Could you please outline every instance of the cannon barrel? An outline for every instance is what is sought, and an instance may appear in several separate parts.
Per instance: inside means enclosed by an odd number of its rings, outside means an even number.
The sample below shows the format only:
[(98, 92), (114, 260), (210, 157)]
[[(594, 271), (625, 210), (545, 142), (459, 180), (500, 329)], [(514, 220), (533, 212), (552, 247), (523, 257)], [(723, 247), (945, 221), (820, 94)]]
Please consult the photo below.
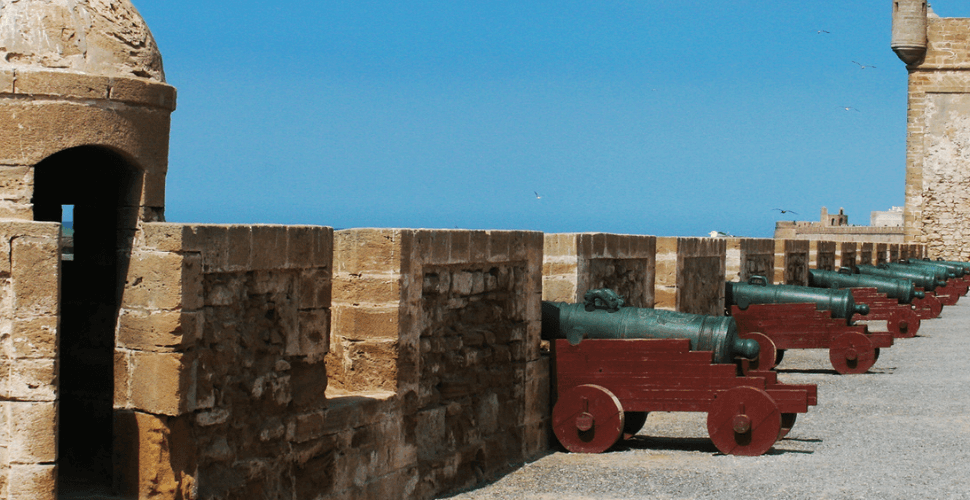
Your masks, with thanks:
[(941, 258), (936, 259), (931, 262), (948, 264), (957, 267), (964, 269), (964, 275), (970, 274), (970, 262), (966, 262), (945, 260)]
[(713, 361), (717, 363), (731, 363), (735, 357), (755, 359), (761, 350), (756, 340), (739, 338), (734, 318), (702, 315), (633, 307), (623, 307), (623, 299), (612, 290), (600, 289), (586, 292), (584, 304), (543, 301), (541, 306), (542, 314), (542, 335), (544, 339), (566, 338), (575, 346), (585, 338), (596, 339), (689, 339), (691, 350), (713, 351)]
[(962, 278), (967, 274), (965, 265), (952, 263), (942, 261), (934, 261), (919, 259), (906, 259), (899, 262), (910, 265), (923, 266), (929, 267), (934, 266), (945, 268), (948, 272), (947, 276), (951, 278), (954, 277)]
[(868, 304), (855, 304), (851, 291), (846, 290), (826, 289), (789, 285), (775, 285), (769, 284), (766, 278), (761, 276), (754, 276), (746, 283), (726, 282), (725, 289), (725, 305), (737, 305), (740, 309), (745, 309), (752, 304), (811, 303), (815, 304), (818, 310), (829, 310), (833, 318), (844, 318), (847, 322), (851, 320), (852, 314), (868, 314), (869, 310)]
[(907, 304), (911, 303), (914, 298), (925, 298), (925, 293), (914, 289), (913, 280), (892, 278), (862, 274), (851, 274), (851, 268), (842, 268), (839, 272), (816, 269), (809, 270), (809, 285), (813, 287), (842, 289), (843, 288), (876, 288), (878, 292), (885, 294), (887, 297), (897, 299), (900, 303)]
[(891, 268), (886, 264), (880, 264), (879, 266), (865, 265), (861, 265), (855, 266), (859, 273), (900, 279), (908, 279), (913, 281), (914, 285), (928, 291), (932, 291), (939, 287), (946, 286), (946, 282), (936, 279), (934, 273), (926, 271), (919, 267), (912, 266)]
[[(892, 263), (887, 264), (891, 269), (898, 268), (918, 268), (926, 270), (933, 273), (936, 279), (945, 283), (949, 279), (957, 277), (955, 273), (947, 267), (942, 265), (928, 262), (924, 264), (918, 263), (915, 261), (911, 263), (908, 260), (904, 262)], [(926, 261), (917, 261), (921, 263)]]

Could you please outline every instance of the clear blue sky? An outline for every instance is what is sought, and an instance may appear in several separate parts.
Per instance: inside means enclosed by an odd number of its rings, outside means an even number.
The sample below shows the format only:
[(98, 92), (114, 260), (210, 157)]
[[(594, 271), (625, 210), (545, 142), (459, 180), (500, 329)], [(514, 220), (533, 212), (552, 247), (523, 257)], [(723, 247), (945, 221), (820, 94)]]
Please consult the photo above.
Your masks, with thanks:
[[(770, 237), (781, 208), (799, 212), (798, 220), (817, 220), (820, 207), (845, 208), (851, 223), (868, 225), (870, 212), (904, 204), (906, 69), (890, 49), (890, 0), (777, 2), (657, 1), (372, 1), (134, 0), (162, 51), (168, 82), (178, 88), (178, 109), (173, 113), (166, 210), (167, 220), (175, 222), (316, 224), (337, 227), (404, 227), (538, 230), (548, 232), (593, 231), (698, 237), (716, 229), (740, 236)], [(970, 17), (968, 2), (943, 0), (933, 7), (941, 17)]]

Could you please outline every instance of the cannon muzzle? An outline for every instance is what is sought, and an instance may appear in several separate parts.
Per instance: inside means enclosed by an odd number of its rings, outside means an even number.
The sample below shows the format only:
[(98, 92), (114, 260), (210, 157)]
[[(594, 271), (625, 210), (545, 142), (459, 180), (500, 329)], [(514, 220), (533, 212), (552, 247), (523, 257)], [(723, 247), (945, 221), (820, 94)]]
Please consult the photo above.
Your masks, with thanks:
[(646, 308), (624, 307), (624, 300), (611, 289), (588, 290), (583, 304), (573, 303), (542, 301), (542, 337), (547, 340), (564, 338), (575, 345), (586, 339), (689, 339), (691, 350), (712, 351), (714, 363), (731, 363), (735, 357), (755, 359), (761, 351), (756, 340), (739, 338), (736, 324), (733, 318), (701, 315)]
[(818, 310), (829, 310), (833, 318), (844, 318), (848, 324), (854, 314), (864, 315), (869, 313), (868, 305), (855, 303), (851, 292), (847, 290), (827, 289), (788, 285), (770, 285), (764, 276), (752, 276), (747, 283), (726, 282), (725, 305), (735, 305), (743, 310), (752, 304), (815, 303)]

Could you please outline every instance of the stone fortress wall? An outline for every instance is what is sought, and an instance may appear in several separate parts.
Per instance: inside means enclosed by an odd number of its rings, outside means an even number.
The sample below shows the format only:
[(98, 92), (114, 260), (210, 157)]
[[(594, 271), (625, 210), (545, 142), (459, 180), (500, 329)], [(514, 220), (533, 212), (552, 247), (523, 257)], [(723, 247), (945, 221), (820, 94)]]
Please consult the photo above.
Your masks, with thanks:
[[(631, 305), (723, 315), (723, 282), (763, 275), (776, 282), (803, 283), (808, 268), (842, 266), (929, 254), (926, 243), (887, 244), (858, 241), (664, 237), (591, 233), (548, 234), (526, 231), (355, 229), (337, 231), (321, 226), (207, 225), (163, 222), (170, 114), (175, 108), (175, 89), (167, 85), (150, 32), (127, 1), (55, 0), (13, 3), (1, 10), (0, 42), (0, 218), (0, 500), (47, 500), (90, 492), (107, 497), (168, 500), (257, 498), (354, 499), (428, 498), (469, 487), (550, 449), (550, 359), (540, 336), (541, 300), (577, 301), (589, 287), (618, 288)], [(67, 205), (74, 208), (75, 237), (72, 258), (64, 258), (59, 229)], [(12, 22), (9, 16), (30, 8), (51, 9), (34, 18), (63, 22), (62, 30)], [(97, 24), (73, 15), (82, 10), (97, 14)], [(58, 38), (49, 34), (83, 33), (87, 36)]]
[(962, 243), (970, 234), (970, 171), (966, 168), (970, 157), (970, 41), (970, 18), (939, 18), (924, 0), (901, 0), (893, 3), (893, 32), (892, 47), (907, 66), (909, 77), (908, 92), (906, 186), (904, 214), (905, 241), (925, 243), (933, 255), (951, 259), (970, 260), (970, 249)]

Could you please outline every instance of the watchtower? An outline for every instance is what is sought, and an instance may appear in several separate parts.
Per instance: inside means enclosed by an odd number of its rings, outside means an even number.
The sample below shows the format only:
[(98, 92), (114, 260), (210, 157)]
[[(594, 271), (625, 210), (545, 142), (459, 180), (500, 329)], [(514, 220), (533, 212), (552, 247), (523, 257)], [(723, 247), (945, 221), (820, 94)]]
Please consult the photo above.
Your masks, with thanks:
[[(73, 222), (74, 250), (53, 268), (59, 274), (60, 292), (52, 291), (55, 310), (54, 331), (57, 348), (52, 354), (25, 353), (32, 363), (40, 359), (50, 374), (50, 395), (18, 402), (52, 406), (57, 428), (57, 473), (60, 490), (103, 488), (111, 484), (113, 373), (114, 334), (133, 236), (140, 222), (162, 221), (171, 111), (175, 110), (176, 90), (165, 83), (161, 56), (146, 23), (128, 0), (22, 0), (0, 4), (0, 221)], [(45, 479), (53, 480), (53, 445), (24, 458), (10, 457), (0, 468), (10, 469), (7, 484), (32, 482), (42, 492)], [(13, 469), (30, 464), (28, 481)], [(14, 310), (12, 316), (35, 314)], [(29, 325), (32, 317), (23, 317), (23, 325)]]
[(924, 0), (894, 0), (892, 48), (907, 66), (908, 74), (908, 98), (905, 208), (903, 214), (906, 243), (925, 243), (930, 256), (962, 260), (970, 259), (970, 247), (965, 243), (970, 231), (970, 165), (970, 35), (970, 19), (956, 18), (939, 18)]

